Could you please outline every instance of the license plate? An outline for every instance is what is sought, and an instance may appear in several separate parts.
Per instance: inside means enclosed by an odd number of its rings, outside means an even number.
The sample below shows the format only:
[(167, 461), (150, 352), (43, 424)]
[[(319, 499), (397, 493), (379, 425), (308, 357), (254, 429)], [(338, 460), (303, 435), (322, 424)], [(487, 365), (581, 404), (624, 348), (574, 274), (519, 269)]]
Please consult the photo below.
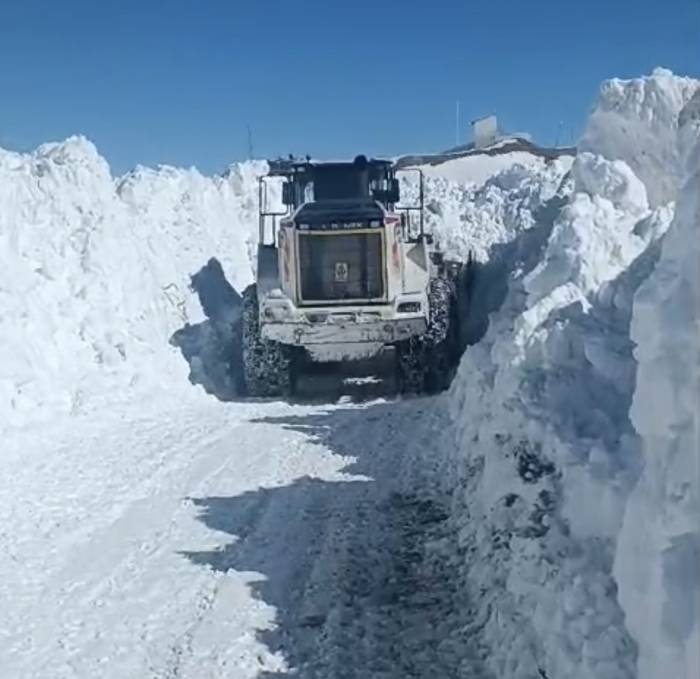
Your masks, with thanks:
[(347, 262), (335, 262), (335, 271), (334, 278), (335, 282), (340, 283), (344, 283), (348, 282), (349, 266)]

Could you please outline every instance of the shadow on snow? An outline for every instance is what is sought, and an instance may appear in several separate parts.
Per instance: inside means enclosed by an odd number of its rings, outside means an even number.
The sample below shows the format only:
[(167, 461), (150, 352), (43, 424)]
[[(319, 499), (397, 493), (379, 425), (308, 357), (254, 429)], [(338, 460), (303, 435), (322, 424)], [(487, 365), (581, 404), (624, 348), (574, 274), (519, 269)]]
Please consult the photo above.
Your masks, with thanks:
[(172, 335), (170, 343), (179, 348), (190, 369), (189, 378), (192, 384), (202, 386), (206, 392), (223, 401), (233, 401), (241, 391), (241, 357), (239, 335), (237, 331), (242, 301), (241, 297), (228, 281), (220, 263), (216, 258), (211, 258), (199, 271), (191, 276), (191, 289), (197, 293), (206, 320), (196, 324), (187, 323)]
[[(422, 456), (421, 471), (431, 459), (439, 464), (439, 415), (431, 411), (427, 399), (396, 403), (377, 403), (364, 408), (339, 409), (316, 414), (262, 419), (256, 423), (303, 433), (312, 444), (322, 445), (339, 455), (356, 457), (342, 471), (346, 479), (331, 482), (303, 476), (287, 486), (255, 490), (235, 497), (194, 498), (201, 520), (210, 528), (234, 536), (236, 540), (218, 550), (184, 553), (193, 563), (224, 572), (229, 570), (261, 572), (266, 578), (251, 585), (254, 595), (276, 609), (276, 628), (258, 631), (258, 637), (272, 653), (281, 652), (291, 672), (262, 671), (260, 675), (269, 679), (293, 675), (301, 679), (369, 677), (389, 678), (451, 676), (464, 660), (465, 641), (450, 634), (465, 624), (461, 617), (469, 608), (443, 560), (426, 554), (426, 542), (444, 537), (447, 523), (439, 494), (416, 496), (410, 489), (417, 481), (410, 464), (401, 464), (401, 456)], [(420, 418), (433, 418), (420, 431), (410, 425)], [(423, 489), (430, 485), (426, 476), (418, 485)]]

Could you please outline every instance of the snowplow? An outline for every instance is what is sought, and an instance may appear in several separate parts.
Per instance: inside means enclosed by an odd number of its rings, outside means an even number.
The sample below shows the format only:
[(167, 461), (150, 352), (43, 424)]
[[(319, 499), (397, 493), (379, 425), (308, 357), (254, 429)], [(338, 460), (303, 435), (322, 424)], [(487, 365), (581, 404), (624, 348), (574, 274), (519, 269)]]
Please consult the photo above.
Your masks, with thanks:
[[(259, 234), (256, 281), (244, 291), (241, 324), (242, 369), (246, 394), (253, 397), (294, 396), (299, 378), (319, 367), (370, 366), (380, 358), (392, 367), (398, 392), (410, 393), (438, 392), (448, 385), (457, 356), (456, 280), (461, 268), (458, 263), (447, 262), (432, 236), (424, 231), (423, 178), (421, 170), (398, 170), (392, 162), (359, 156), (350, 162), (316, 162), (294, 159), (270, 161), (268, 174), (259, 180)], [(409, 205), (401, 203), (399, 172), (416, 172), (418, 199)], [(269, 208), (270, 183), (282, 194), (277, 209)]]

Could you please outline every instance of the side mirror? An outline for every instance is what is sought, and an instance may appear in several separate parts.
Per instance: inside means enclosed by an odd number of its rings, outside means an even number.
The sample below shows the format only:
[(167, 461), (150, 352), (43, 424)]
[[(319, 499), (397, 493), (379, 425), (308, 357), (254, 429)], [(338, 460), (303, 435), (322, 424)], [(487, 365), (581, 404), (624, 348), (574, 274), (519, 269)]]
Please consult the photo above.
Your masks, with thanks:
[(400, 197), (400, 191), (399, 180), (396, 178), (391, 178), (389, 188), (387, 192), (387, 202), (393, 204), (399, 203)]
[(284, 182), (282, 189), (282, 201), (284, 205), (289, 206), (294, 205), (294, 192), (294, 185), (290, 182)]

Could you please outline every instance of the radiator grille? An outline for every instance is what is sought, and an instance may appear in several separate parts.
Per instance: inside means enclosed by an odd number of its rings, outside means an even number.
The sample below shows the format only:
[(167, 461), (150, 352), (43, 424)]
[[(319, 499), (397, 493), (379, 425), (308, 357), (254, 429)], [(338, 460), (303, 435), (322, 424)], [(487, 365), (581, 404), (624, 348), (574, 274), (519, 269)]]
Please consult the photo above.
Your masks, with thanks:
[(305, 301), (380, 300), (384, 295), (384, 282), (382, 260), (382, 232), (316, 234), (299, 232), (301, 298)]

